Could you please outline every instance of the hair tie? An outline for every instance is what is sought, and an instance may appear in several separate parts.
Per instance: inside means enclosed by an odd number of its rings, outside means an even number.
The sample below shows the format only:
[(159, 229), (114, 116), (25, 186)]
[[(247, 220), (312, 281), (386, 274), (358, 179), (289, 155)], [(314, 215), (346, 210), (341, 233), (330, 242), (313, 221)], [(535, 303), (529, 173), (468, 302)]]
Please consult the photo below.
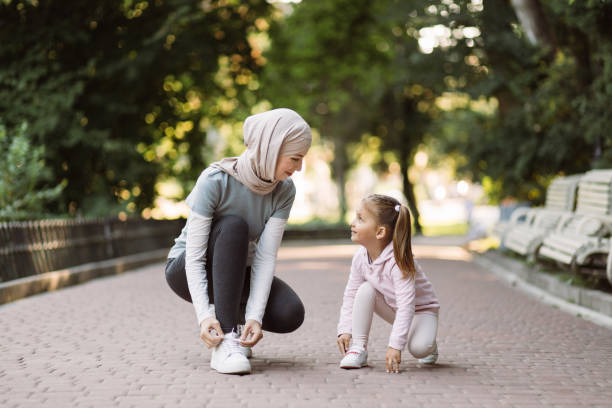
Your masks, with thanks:
[(400, 209), (400, 204), (396, 204), (398, 205), (395, 205), (394, 210), (395, 208), (395, 211), (399, 213)]

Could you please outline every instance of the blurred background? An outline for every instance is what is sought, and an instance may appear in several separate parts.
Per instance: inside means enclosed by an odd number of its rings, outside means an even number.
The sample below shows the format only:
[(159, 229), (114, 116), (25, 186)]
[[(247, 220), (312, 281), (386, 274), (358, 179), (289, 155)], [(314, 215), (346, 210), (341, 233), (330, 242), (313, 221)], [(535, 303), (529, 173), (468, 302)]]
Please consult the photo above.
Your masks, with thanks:
[(485, 234), (508, 207), (543, 204), (546, 188), (554, 177), (612, 166), (612, 114), (612, 1), (602, 0), (305, 0), (301, 1), (165, 0), (0, 0), (0, 221), (100, 217), (172, 219), (188, 215), (183, 201), (203, 169), (215, 160), (243, 152), (242, 124), (246, 116), (280, 106), (295, 109), (312, 125), (314, 141), (302, 171), (294, 176), (298, 193), (289, 223), (293, 226), (345, 225), (361, 197), (372, 192), (392, 194), (411, 207), (419, 234)]

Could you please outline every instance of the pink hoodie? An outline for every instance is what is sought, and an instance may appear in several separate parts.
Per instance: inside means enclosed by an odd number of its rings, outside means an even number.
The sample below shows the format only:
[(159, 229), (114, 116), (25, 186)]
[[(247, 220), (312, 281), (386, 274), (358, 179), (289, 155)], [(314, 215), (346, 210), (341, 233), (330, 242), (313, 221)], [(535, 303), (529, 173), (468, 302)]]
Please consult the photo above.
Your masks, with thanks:
[(367, 281), (383, 296), (385, 301), (396, 313), (389, 341), (389, 346), (398, 350), (403, 350), (407, 342), (407, 338), (413, 317), (415, 312), (422, 312), (437, 313), (439, 309), (439, 303), (431, 284), (427, 279), (420, 266), (415, 259), (416, 274), (414, 279), (404, 279), (401, 271), (395, 262), (392, 242), (390, 242), (375, 261), (370, 264), (367, 251), (362, 245), (353, 257), (349, 279), (345, 289), (338, 327), (338, 335), (345, 333), (352, 333), (352, 313), (355, 295), (361, 284)]

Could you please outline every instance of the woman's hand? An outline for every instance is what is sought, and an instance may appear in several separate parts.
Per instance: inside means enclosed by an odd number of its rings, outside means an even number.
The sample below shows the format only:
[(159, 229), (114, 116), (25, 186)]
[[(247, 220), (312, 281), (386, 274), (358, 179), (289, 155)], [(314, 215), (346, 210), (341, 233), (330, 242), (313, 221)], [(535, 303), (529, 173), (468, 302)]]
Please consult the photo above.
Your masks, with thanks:
[(339, 335), (337, 339), (337, 343), (339, 348), (342, 355), (345, 355), (350, 345), (350, 343), (352, 335), (347, 333), (342, 333), (344, 334)]
[(262, 329), (260, 323), (254, 320), (249, 319), (245, 324), (244, 329), (240, 338), (240, 344), (247, 347), (252, 347), (256, 345), (263, 337)]
[[(209, 349), (218, 345), (223, 339), (223, 332), (220, 325), (219, 321), (213, 317), (209, 317), (201, 322), (200, 326), (201, 332), (200, 334), (201, 338)], [(216, 333), (212, 333), (213, 329)]]
[(399, 367), (401, 360), (401, 351), (393, 348), (392, 347), (388, 347), (385, 358), (386, 362), (386, 373), (399, 373)]

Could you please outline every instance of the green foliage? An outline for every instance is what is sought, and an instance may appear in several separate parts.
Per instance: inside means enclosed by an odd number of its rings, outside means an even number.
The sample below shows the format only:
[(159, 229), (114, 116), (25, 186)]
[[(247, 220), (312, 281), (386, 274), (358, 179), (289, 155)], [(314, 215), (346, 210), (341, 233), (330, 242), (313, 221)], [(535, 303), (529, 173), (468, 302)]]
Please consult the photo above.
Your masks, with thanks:
[[(360, 143), (364, 134), (379, 136), (383, 141), (381, 150), (395, 152), (406, 175), (412, 153), (423, 138), (434, 109), (434, 88), (444, 83), (441, 73), (431, 69), (440, 59), (419, 53), (417, 39), (418, 28), (426, 21), (422, 13), (418, 13), (428, 2), (387, 0), (381, 1), (305, 0), (295, 6), (287, 18), (276, 23), (271, 30), (272, 46), (266, 56), (269, 62), (264, 73), (266, 88), (264, 95), (275, 105), (292, 107), (305, 116), (310, 123), (321, 131), (322, 137), (332, 141), (334, 146), (333, 175), (339, 185), (341, 214), (341, 220), (346, 209), (344, 194), (345, 173), (359, 158), (350, 155), (350, 151), (360, 151), (352, 146)], [(408, 182), (404, 190), (412, 190)], [(412, 191), (405, 191), (410, 200)]]
[(0, 221), (41, 218), (44, 214), (45, 204), (54, 201), (60, 194), (63, 186), (59, 185), (52, 187), (45, 187), (45, 182), (50, 179), (50, 170), (45, 167), (44, 156), (44, 147), (33, 147), (28, 135), (28, 127), (25, 123), (17, 128), (13, 136), (9, 137), (4, 126), (0, 125), (0, 155), (3, 159), (3, 164), (0, 168)]
[[(357, 98), (362, 104), (377, 89), (383, 74), (380, 62), (386, 59), (385, 52), (376, 48), (377, 32), (382, 29), (377, 18), (382, 3), (368, 0), (351, 1), (347, 0), (306, 0), (296, 5), (289, 16), (276, 22), (271, 29), (272, 46), (266, 56), (270, 60), (265, 72), (267, 89), (265, 95), (275, 103), (293, 107), (306, 116), (317, 127), (329, 122), (328, 118), (340, 115), (343, 109)], [(285, 82), (289, 80), (293, 86), (288, 88)]]
[(541, 0), (546, 20), (538, 23), (549, 23), (556, 42), (556, 49), (529, 45), (510, 3), (502, 0), (485, 1), (483, 10), (470, 10), (469, 1), (456, 1), (462, 13), (435, 16), (435, 22), (456, 28), (459, 24), (477, 27), (480, 33), (467, 48), (460, 43), (443, 52), (457, 82), (465, 84), (455, 90), (498, 101), (498, 109), (494, 115), (479, 113), (469, 108), (444, 114), (443, 120), (433, 126), (432, 131), (443, 151), (463, 156), (463, 164), (459, 170), (481, 181), (487, 177), (494, 188), (489, 192), (494, 200), (510, 195), (540, 204), (544, 201), (544, 190), (553, 176), (583, 172), (596, 167), (612, 167), (612, 137), (608, 134), (612, 124), (612, 116), (608, 114), (612, 91), (612, 37), (609, 22), (612, 18), (612, 3), (608, 1), (569, 2), (565, 0)]
[(361, 140), (362, 135), (370, 125), (370, 109), (380, 97), (389, 59), (388, 44), (384, 43), (384, 33), (388, 28), (381, 19), (387, 6), (386, 2), (366, 0), (306, 0), (294, 6), (292, 12), (287, 18), (276, 22), (271, 29), (272, 46), (266, 56), (268, 60), (264, 78), (265, 90), (264, 94), (274, 105), (294, 108), (313, 126), (319, 128), (323, 137), (332, 140), (334, 148), (333, 175), (339, 187), (340, 219), (344, 219), (346, 208), (344, 189), (346, 173), (352, 161), (347, 152), (347, 144)]
[(269, 6), (264, 0), (241, 2), (225, 0), (200, 1), (182, 0), (111, 0), (77, 1), (40, 0), (0, 2), (0, 111), (6, 127), (11, 131), (27, 120), (34, 145), (44, 145), (46, 163), (56, 184), (65, 183), (66, 187), (57, 203), (46, 206), (49, 211), (89, 215), (113, 213), (121, 209), (134, 212), (152, 205), (157, 180), (173, 177), (182, 182), (192, 181), (206, 165), (206, 132), (213, 118), (228, 118), (243, 113), (239, 108), (252, 101), (252, 93), (248, 86), (262, 64), (248, 40), (250, 35), (259, 31), (256, 22), (267, 14)]
[[(65, 185), (58, 199), (45, 201), (43, 211), (101, 216), (120, 211), (136, 212), (153, 204), (156, 181), (177, 180), (187, 192), (201, 170), (219, 154), (237, 154), (241, 148), (239, 122), (261, 106), (264, 97), (275, 106), (295, 108), (334, 145), (333, 175), (343, 191), (347, 169), (359, 158), (350, 156), (365, 134), (380, 139), (377, 167), (388, 157), (398, 158), (404, 174), (425, 134), (440, 152), (454, 155), (462, 173), (486, 184), (493, 200), (509, 195), (539, 203), (544, 199), (543, 191), (553, 176), (585, 171), (594, 167), (612, 167), (612, 115), (608, 115), (612, 91), (612, 1), (539, 0), (556, 44), (551, 48), (530, 45), (508, 0), (471, 1), (389, 0), (305, 0), (293, 6), (290, 14), (273, 22), (268, 32), (271, 8), (265, 0), (236, 1), (232, 0), (95, 0), (91, 1), (25, 0), (0, 2), (0, 113), (9, 135), (17, 134), (23, 122), (29, 123), (27, 134), (32, 146), (44, 146), (45, 178), (50, 185)], [(439, 43), (429, 50), (419, 47), (424, 31), (434, 29), (445, 33)], [(440, 99), (469, 95), (473, 100), (461, 108), (441, 109)], [(217, 150), (212, 128), (229, 142)], [(272, 46), (263, 58), (260, 52), (269, 37)], [(474, 101), (482, 99), (488, 103), (488, 109), (477, 108)], [(347, 208), (341, 195), (342, 212)]]

